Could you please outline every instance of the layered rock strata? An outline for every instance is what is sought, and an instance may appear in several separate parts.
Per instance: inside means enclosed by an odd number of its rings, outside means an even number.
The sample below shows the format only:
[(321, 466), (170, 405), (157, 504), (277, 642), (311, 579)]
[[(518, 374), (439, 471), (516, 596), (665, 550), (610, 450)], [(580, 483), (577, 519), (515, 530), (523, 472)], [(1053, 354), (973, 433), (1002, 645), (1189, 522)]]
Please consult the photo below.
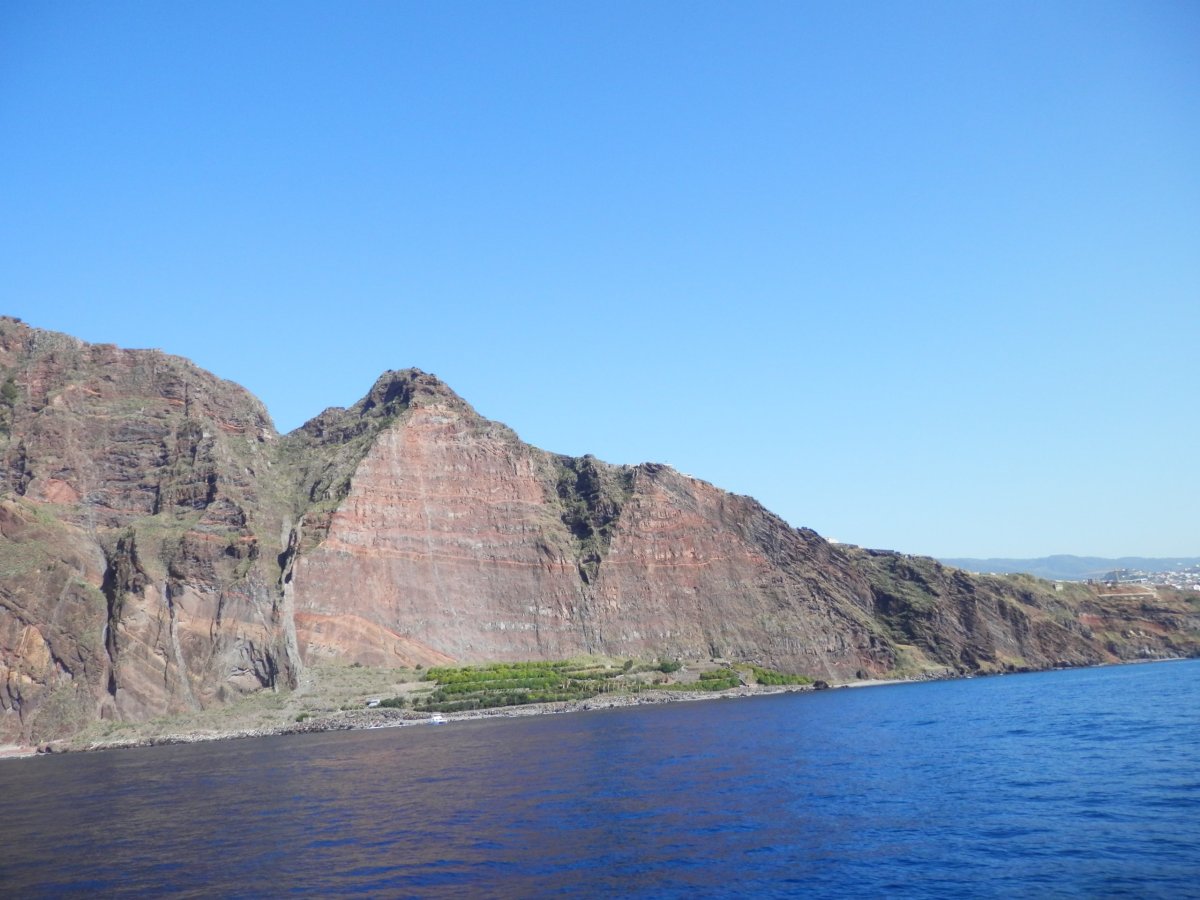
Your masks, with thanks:
[(241, 693), (294, 686), (306, 663), (331, 660), (400, 666), (597, 654), (622, 657), (731, 657), (831, 680), (939, 668), (964, 673), (1195, 653), (1200, 645), (1197, 595), (1163, 591), (1133, 603), (1084, 585), (1057, 586), (1026, 577), (976, 577), (926, 559), (830, 544), (810, 530), (793, 528), (757, 503), (659, 465), (620, 466), (554, 455), (522, 443), (509, 428), (481, 417), (435, 377), (415, 370), (386, 373), (357, 405), (326, 411), (290, 435), (277, 435), (262, 405), (242, 389), (165, 353), (88, 344), (0, 318), (0, 740), (38, 741), (65, 735), (99, 717), (130, 720), (210, 705)]

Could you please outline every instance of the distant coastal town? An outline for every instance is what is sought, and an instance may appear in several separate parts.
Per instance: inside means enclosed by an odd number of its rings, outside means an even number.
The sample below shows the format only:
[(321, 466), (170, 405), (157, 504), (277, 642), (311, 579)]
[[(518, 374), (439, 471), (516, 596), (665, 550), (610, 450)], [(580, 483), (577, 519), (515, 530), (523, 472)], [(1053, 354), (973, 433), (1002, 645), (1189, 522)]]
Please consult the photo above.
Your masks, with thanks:
[(1083, 582), (1091, 584), (1136, 584), (1151, 587), (1167, 587), (1186, 590), (1200, 590), (1200, 557), (1150, 557), (1128, 556), (1116, 558), (1086, 557), (1062, 554), (1032, 559), (1002, 558), (940, 558), (941, 563), (978, 573), (995, 575), (1022, 573), (1057, 582)]
[(1104, 583), (1116, 585), (1137, 584), (1158, 587), (1168, 587), (1180, 589), (1200, 591), (1200, 565), (1189, 565), (1162, 571), (1154, 571), (1126, 568), (1116, 569), (1097, 579), (1089, 579), (1089, 583)]

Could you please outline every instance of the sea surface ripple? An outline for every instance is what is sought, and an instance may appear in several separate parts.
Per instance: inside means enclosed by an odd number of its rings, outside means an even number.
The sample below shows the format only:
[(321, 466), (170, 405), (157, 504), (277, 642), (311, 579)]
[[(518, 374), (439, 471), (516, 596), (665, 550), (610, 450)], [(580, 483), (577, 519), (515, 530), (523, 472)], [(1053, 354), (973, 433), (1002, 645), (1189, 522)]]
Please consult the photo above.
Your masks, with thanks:
[(375, 731), (276, 737), (8, 761), (0, 765), (0, 896), (67, 896), (694, 897), (1200, 897), (1200, 660), (987, 678)]

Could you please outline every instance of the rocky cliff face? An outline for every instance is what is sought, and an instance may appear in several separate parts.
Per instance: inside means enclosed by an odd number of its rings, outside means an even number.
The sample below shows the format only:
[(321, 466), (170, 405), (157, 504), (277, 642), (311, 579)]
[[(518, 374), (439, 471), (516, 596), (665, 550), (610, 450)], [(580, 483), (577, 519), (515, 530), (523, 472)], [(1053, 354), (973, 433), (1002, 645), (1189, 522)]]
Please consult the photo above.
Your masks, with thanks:
[(386, 373), (355, 407), (327, 410), (291, 435), (278, 437), (262, 405), (244, 390), (163, 353), (93, 345), (0, 318), (0, 739), (51, 739), (98, 717), (133, 719), (216, 703), (236, 693), (289, 686), (307, 662), (331, 659), (385, 665), (563, 657), (586, 652), (618, 656), (732, 657), (830, 679), (943, 666), (963, 673), (1196, 652), (1200, 642), (1196, 596), (1172, 593), (1118, 602), (1082, 585), (1059, 589), (1034, 579), (978, 577), (923, 559), (829, 544), (812, 531), (794, 529), (756, 503), (658, 465), (620, 466), (550, 454), (522, 443), (510, 429), (482, 418), (435, 377), (414, 370)]
[(278, 515), (268, 478), (277, 436), (262, 405), (242, 389), (158, 351), (126, 351), (29, 328), (12, 320), (0, 320), (0, 397), (3, 401), (0, 573), (0, 737), (52, 738), (96, 717), (137, 718), (214, 703), (233, 691), (267, 688), (294, 676), (295, 654), (289, 653), (274, 561)]

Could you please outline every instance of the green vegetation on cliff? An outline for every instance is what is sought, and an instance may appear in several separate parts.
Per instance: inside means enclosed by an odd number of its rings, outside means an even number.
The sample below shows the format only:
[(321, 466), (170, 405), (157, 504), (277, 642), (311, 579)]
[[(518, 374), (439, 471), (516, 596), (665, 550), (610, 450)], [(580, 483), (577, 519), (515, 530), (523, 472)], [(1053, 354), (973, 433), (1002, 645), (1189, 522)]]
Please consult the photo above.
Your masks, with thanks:
[[(433, 712), (458, 712), (506, 706), (587, 699), (603, 693), (637, 694), (649, 689), (690, 692), (725, 691), (751, 683), (767, 686), (806, 686), (814, 681), (805, 675), (788, 674), (751, 664), (722, 665), (711, 668), (699, 668), (706, 664), (694, 663), (686, 667), (678, 661), (635, 663), (632, 659), (619, 666), (609, 661), (583, 660), (559, 661), (533, 661), (457, 667), (436, 667), (425, 672), (422, 681), (436, 685), (430, 692), (385, 700), (379, 705)], [(688, 674), (678, 677), (669, 677), (682, 671)]]
[(623, 506), (632, 495), (633, 473), (632, 467), (619, 467), (603, 463), (586, 454), (583, 458), (554, 457), (557, 468), (556, 493), (562, 508), (562, 519), (574, 540), (574, 549), (581, 579), (588, 584), (594, 583), (611, 542), (613, 529)]
[(435, 712), (454, 712), (505, 706), (584, 699), (612, 690), (640, 690), (641, 681), (627, 680), (630, 676), (628, 670), (594, 662), (561, 660), (493, 664), (484, 666), (440, 667), (427, 670), (422, 680), (436, 683), (436, 690), (414, 702), (414, 708)]

